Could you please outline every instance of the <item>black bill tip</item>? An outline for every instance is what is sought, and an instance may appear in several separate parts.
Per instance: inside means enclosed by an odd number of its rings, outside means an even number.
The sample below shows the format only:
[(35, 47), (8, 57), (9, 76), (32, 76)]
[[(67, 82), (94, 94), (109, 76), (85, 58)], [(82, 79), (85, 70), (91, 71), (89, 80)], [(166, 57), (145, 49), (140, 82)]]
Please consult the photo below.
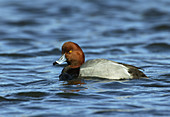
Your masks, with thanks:
[(55, 61), (53, 64), (53, 66), (57, 64), (59, 64)]

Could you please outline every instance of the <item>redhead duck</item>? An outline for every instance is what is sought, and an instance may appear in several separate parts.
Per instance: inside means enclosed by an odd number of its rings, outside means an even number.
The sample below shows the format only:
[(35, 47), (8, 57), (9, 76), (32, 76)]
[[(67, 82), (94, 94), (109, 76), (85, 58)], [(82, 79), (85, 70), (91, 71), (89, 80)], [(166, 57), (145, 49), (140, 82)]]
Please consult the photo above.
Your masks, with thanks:
[(61, 74), (59, 77), (60, 80), (70, 80), (78, 78), (96, 77), (100, 78), (115, 79), (115, 80), (124, 79), (143, 78), (143, 77), (147, 78), (147, 77), (144, 73), (139, 70), (140, 68), (130, 65), (122, 63), (115, 62), (110, 60), (103, 59), (99, 59), (87, 60), (89, 61), (85, 62), (85, 56), (82, 50), (79, 45), (73, 42), (65, 42), (62, 47), (62, 55), (59, 59), (59, 60), (54, 62), (53, 65), (60, 64), (64, 62), (67, 62), (68, 65), (63, 69)]

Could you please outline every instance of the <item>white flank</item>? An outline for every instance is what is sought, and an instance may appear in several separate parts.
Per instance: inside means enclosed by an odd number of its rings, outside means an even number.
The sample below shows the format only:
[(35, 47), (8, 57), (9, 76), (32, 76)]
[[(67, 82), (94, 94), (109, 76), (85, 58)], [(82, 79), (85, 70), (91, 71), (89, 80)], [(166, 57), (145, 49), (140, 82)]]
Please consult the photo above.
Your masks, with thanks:
[(80, 69), (80, 77), (97, 77), (111, 79), (128, 79), (133, 77), (128, 73), (128, 68), (125, 66), (121, 64), (117, 63), (116, 62), (104, 59), (93, 59), (95, 60), (90, 60), (83, 64)]

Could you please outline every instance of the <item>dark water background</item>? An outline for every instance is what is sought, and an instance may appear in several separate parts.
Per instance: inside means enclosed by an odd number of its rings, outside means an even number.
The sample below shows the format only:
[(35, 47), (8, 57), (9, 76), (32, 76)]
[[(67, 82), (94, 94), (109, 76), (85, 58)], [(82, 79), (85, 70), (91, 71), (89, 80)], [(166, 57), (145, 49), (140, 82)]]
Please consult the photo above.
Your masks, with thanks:
[[(130, 116), (128, 117), (136, 116), (145, 117), (156, 116), (170, 116), (170, 0), (0, 0), (0, 117), (20, 117), (32, 116), (36, 117), (65, 116), (100, 116)], [(103, 58), (125, 63), (141, 67), (146, 71), (143, 72), (151, 78), (147, 79), (119, 81), (96, 79), (85, 80), (85, 84), (69, 85), (65, 82), (61, 82), (57, 79), (64, 65), (52, 67), (52, 63), (61, 55), (60, 52), (61, 45), (67, 41), (73, 41), (79, 44), (85, 53), (86, 59)]]

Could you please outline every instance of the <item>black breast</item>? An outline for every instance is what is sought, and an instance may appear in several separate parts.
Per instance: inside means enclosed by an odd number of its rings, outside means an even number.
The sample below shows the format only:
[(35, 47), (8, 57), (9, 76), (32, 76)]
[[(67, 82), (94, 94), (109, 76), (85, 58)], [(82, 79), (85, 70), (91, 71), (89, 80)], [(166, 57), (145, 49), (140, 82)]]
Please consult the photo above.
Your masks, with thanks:
[(80, 67), (76, 68), (71, 68), (68, 66), (66, 66), (62, 71), (62, 72), (59, 77), (59, 80), (62, 81), (66, 81), (70, 80), (77, 79), (79, 75)]

